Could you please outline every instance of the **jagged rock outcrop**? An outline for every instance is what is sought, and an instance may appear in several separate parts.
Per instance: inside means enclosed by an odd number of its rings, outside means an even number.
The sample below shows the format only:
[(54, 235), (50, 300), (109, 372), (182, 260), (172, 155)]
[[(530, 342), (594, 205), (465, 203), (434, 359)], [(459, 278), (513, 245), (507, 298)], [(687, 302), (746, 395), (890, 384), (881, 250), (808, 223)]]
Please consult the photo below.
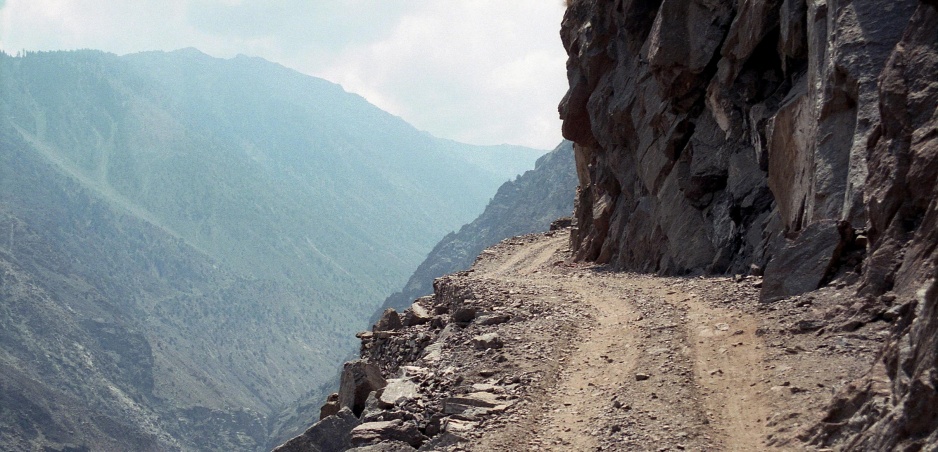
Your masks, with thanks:
[(763, 268), (786, 238), (794, 239), (809, 225), (825, 220), (847, 221), (853, 230), (866, 231), (871, 225), (864, 200), (869, 144), (879, 131), (878, 77), (918, 2), (892, 2), (887, 12), (877, 2), (722, 1), (574, 1), (564, 19), (562, 37), (570, 58), (568, 66), (570, 89), (560, 106), (565, 137), (575, 141), (580, 189), (577, 212), (578, 228), (573, 237), (578, 259), (612, 263), (618, 267), (676, 274), (695, 271), (745, 272), (753, 263)]
[(350, 409), (346, 407), (336, 413), (321, 420), (309, 428), (302, 434), (274, 449), (274, 452), (338, 452), (347, 450), (352, 447), (351, 438), (351, 431), (361, 423)]
[(844, 444), (852, 450), (915, 450), (928, 449), (938, 443), (938, 288), (938, 256), (935, 252), (938, 236), (938, 112), (935, 108), (938, 92), (935, 75), (938, 71), (938, 3), (921, 1), (901, 40), (890, 57), (880, 78), (879, 96), (882, 119), (870, 144), (867, 186), (868, 211), (872, 223), (870, 256), (864, 267), (862, 292), (871, 295), (887, 292), (879, 298), (893, 305), (890, 312), (899, 317), (893, 333), (887, 342), (880, 365), (848, 391), (835, 398), (824, 424), (814, 428), (812, 441), (818, 444)]
[(350, 408), (356, 416), (360, 416), (365, 409), (367, 400), (371, 393), (384, 388), (387, 383), (380, 371), (375, 365), (361, 360), (356, 360), (345, 363), (341, 379), (338, 400), (340, 406)]
[[(879, 367), (833, 403), (826, 423), (804, 438), (820, 445), (843, 445), (864, 450), (913, 449), (936, 442), (938, 394), (936, 287), (938, 139), (935, 105), (938, 100), (938, 2), (926, 1), (775, 0), (760, 2), (724, 0), (605, 1), (575, 0), (568, 7), (561, 33), (567, 53), (570, 89), (560, 105), (564, 136), (574, 141), (579, 186), (572, 243), (577, 259), (611, 264), (617, 268), (676, 274), (695, 272), (742, 272), (765, 269), (764, 302), (815, 289), (835, 279), (850, 284), (900, 318)], [(888, 376), (889, 389), (874, 383)]]

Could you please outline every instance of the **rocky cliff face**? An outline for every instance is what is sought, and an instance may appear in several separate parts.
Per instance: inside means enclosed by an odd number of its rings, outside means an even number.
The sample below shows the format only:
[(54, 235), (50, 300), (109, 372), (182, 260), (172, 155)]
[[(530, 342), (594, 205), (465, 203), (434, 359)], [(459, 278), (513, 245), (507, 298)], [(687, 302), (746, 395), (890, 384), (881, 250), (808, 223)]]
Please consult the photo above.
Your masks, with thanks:
[[(568, 7), (561, 33), (567, 52), (570, 89), (560, 105), (564, 136), (574, 142), (579, 185), (573, 245), (577, 259), (608, 263), (618, 268), (674, 274), (693, 272), (766, 272), (762, 300), (770, 301), (814, 289), (836, 279), (903, 315), (878, 367), (850, 393), (837, 398), (825, 425), (817, 428), (813, 442), (878, 449), (934, 443), (938, 416), (936, 345), (935, 245), (938, 241), (938, 207), (935, 200), (938, 165), (938, 84), (938, 3), (931, 1), (770, 0), (616, 1), (577, 0)], [(891, 383), (887, 390), (870, 383), (885, 374)]]

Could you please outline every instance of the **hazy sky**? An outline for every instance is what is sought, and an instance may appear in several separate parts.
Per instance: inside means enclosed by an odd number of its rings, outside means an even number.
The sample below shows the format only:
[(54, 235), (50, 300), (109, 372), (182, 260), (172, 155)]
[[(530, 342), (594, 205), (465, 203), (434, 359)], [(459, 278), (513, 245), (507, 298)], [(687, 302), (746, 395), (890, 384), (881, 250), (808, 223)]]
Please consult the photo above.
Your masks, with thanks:
[(265, 58), (298, 70), (336, 82), (379, 106), (438, 136), (476, 144), (512, 143), (552, 149), (561, 139), (556, 107), (565, 91), (565, 58), (558, 32), (563, 13), (563, 0), (263, 0), (0, 0), (0, 46), (4, 51), (91, 48), (123, 54), (147, 50), (172, 50), (193, 46), (211, 55), (228, 58), (241, 53)]

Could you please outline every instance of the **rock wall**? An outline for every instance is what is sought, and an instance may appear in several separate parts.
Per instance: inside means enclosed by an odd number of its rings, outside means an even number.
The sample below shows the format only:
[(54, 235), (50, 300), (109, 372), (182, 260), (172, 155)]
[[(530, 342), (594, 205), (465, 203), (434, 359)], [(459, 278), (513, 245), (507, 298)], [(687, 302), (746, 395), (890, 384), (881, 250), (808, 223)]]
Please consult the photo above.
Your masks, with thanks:
[(935, 246), (938, 241), (938, 208), (935, 200), (938, 169), (938, 81), (938, 5), (935, 1), (807, 0), (709, 0), (619, 1), (574, 0), (569, 6), (560, 32), (568, 55), (569, 90), (560, 105), (564, 136), (574, 142), (579, 185), (576, 212), (577, 226), (571, 237), (577, 259), (608, 263), (617, 268), (673, 274), (697, 272), (765, 272), (764, 302), (815, 289), (833, 280), (856, 285), (858, 291), (902, 316), (880, 362), (853, 390), (836, 398), (826, 422), (805, 439), (821, 444), (850, 444), (863, 450), (934, 444), (938, 415), (936, 351), (938, 331)]
[(871, 227), (871, 245), (864, 271), (861, 293), (873, 295), (885, 292), (880, 298), (893, 304), (892, 310), (902, 315), (884, 349), (882, 360), (869, 376), (835, 399), (824, 424), (815, 428), (811, 440), (819, 445), (844, 443), (851, 450), (911, 450), (928, 449), (938, 443), (938, 289), (938, 255), (935, 250), (938, 239), (938, 181), (938, 109), (938, 2), (922, 2), (915, 11), (899, 43), (891, 54), (879, 79), (879, 104), (881, 119), (869, 142), (866, 198)]

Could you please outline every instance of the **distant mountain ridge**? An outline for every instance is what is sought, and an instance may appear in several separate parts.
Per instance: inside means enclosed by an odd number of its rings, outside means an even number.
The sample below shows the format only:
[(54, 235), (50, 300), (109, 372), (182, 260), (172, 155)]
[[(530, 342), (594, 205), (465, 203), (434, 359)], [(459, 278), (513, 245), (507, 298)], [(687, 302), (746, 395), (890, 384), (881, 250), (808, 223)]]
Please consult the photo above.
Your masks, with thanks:
[(572, 214), (577, 183), (572, 142), (564, 141), (551, 152), (538, 159), (535, 168), (502, 185), (481, 215), (455, 232), (449, 234), (440, 241), (420, 265), (403, 288), (386, 299), (380, 311), (390, 307), (400, 311), (408, 307), (416, 298), (433, 293), (433, 279), (470, 267), (478, 255), (485, 249), (506, 238), (536, 232), (546, 231), (554, 219)]
[[(529, 167), (540, 152), (511, 146), (475, 147), (433, 137), (332, 84), (256, 58), (219, 59), (190, 49), (119, 56), (95, 51), (29, 53), (16, 58), (0, 53), (0, 378), (0, 418), (9, 428), (0, 433), (0, 448), (261, 450), (273, 435), (290, 433), (290, 425), (276, 425), (277, 412), (328, 380), (352, 346), (351, 332), (361, 328), (379, 300), (399, 286), (437, 239), (473, 217), (514, 169)], [(485, 165), (494, 157), (506, 162), (500, 169)]]

